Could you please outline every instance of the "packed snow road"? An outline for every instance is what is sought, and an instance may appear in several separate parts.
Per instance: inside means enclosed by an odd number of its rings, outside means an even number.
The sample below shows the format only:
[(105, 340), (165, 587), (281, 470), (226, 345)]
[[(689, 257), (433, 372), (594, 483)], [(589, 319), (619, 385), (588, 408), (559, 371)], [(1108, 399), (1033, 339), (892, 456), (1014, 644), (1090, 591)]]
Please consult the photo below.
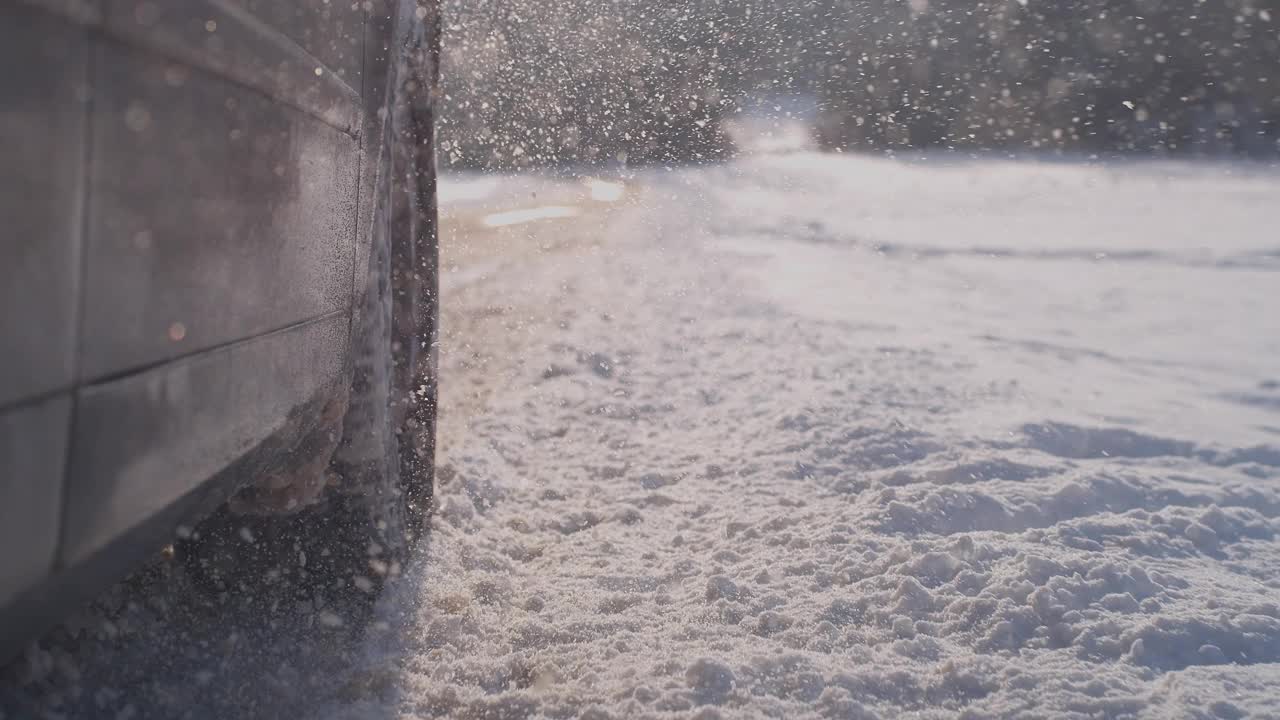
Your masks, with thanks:
[(798, 153), (588, 185), (529, 178), (445, 183), (443, 383), (438, 514), (421, 562), (384, 606), (386, 632), (374, 633), (327, 714), (336, 717), (574, 718), (675, 717), (1280, 717), (1280, 245), (1274, 228), (1280, 173), (1258, 166), (865, 159)]

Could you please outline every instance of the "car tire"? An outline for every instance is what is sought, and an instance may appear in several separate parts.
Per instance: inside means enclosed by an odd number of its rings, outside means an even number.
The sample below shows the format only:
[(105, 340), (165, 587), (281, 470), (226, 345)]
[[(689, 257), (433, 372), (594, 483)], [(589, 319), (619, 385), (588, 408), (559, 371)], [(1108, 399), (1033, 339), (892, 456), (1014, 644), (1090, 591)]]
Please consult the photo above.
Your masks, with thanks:
[(227, 601), (331, 627), (362, 627), (383, 587), (404, 571), (412, 550), (426, 531), (431, 508), (436, 404), (436, 343), (438, 300), (433, 98), (438, 54), (438, 25), (435, 17), (424, 17), (416, 2), (399, 2), (387, 21), (390, 43), (381, 108), (369, 114), (366, 131), (373, 130), (378, 141), (367, 143), (366, 162), (374, 167), (368, 270), (363, 292), (353, 309), (348, 364), (350, 382), (321, 404), (314, 425), (271, 471), (251, 481), (176, 546), (184, 566), (196, 585)]

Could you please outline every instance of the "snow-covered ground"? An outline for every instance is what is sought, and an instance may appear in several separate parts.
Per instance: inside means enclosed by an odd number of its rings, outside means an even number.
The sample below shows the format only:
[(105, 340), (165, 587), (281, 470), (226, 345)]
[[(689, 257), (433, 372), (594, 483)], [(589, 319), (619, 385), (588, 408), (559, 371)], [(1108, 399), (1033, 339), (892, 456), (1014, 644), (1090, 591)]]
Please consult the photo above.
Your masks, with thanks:
[[(797, 152), (630, 179), (620, 201), (591, 200), (563, 183), (460, 187), (447, 213), (439, 510), (422, 560), (385, 606), (386, 622), (329, 712), (333, 717), (576, 718), (685, 717), (1280, 717), (1280, 238), (1275, 226), (1280, 173), (1260, 166), (867, 159)], [(495, 228), (484, 216), (542, 206), (575, 208)]]

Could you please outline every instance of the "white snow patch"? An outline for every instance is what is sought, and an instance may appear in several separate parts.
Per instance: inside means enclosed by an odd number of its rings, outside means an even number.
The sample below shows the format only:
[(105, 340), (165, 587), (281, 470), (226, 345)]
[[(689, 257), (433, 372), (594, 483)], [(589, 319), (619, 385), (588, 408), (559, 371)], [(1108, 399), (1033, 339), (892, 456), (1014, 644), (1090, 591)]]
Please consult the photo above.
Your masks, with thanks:
[(1267, 717), (1280, 693), (1280, 338), (1272, 214), (1280, 182), (1269, 172), (1155, 163), (1132, 168), (963, 161), (951, 168), (800, 154), (648, 178), (636, 205), (607, 228), (604, 251), (545, 258), (518, 277), (468, 286), (469, 307), (546, 307), (548, 334), (509, 332), (500, 338), (512, 361), (491, 404), (446, 457), (430, 545), (409, 592), (417, 615), (399, 645), (371, 656), (369, 674), (394, 677), (393, 689), (334, 708), (335, 716), (501, 717)]

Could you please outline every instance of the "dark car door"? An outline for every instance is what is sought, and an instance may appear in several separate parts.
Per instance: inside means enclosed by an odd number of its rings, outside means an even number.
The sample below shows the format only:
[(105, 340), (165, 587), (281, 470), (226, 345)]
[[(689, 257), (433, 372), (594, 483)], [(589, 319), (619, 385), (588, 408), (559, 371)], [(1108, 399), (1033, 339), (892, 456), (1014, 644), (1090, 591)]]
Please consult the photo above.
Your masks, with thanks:
[(0, 1), (0, 338), (0, 606), (10, 627), (36, 602), (32, 588), (61, 580), (115, 552), (137, 553), (137, 536), (150, 521), (199, 496), (207, 481), (285, 428), (294, 414), (328, 394), (345, 376), (356, 261), (362, 190), (367, 203), (372, 183), (361, 175), (363, 101), (369, 4), (214, 0), (175, 2), (66, 0)]

